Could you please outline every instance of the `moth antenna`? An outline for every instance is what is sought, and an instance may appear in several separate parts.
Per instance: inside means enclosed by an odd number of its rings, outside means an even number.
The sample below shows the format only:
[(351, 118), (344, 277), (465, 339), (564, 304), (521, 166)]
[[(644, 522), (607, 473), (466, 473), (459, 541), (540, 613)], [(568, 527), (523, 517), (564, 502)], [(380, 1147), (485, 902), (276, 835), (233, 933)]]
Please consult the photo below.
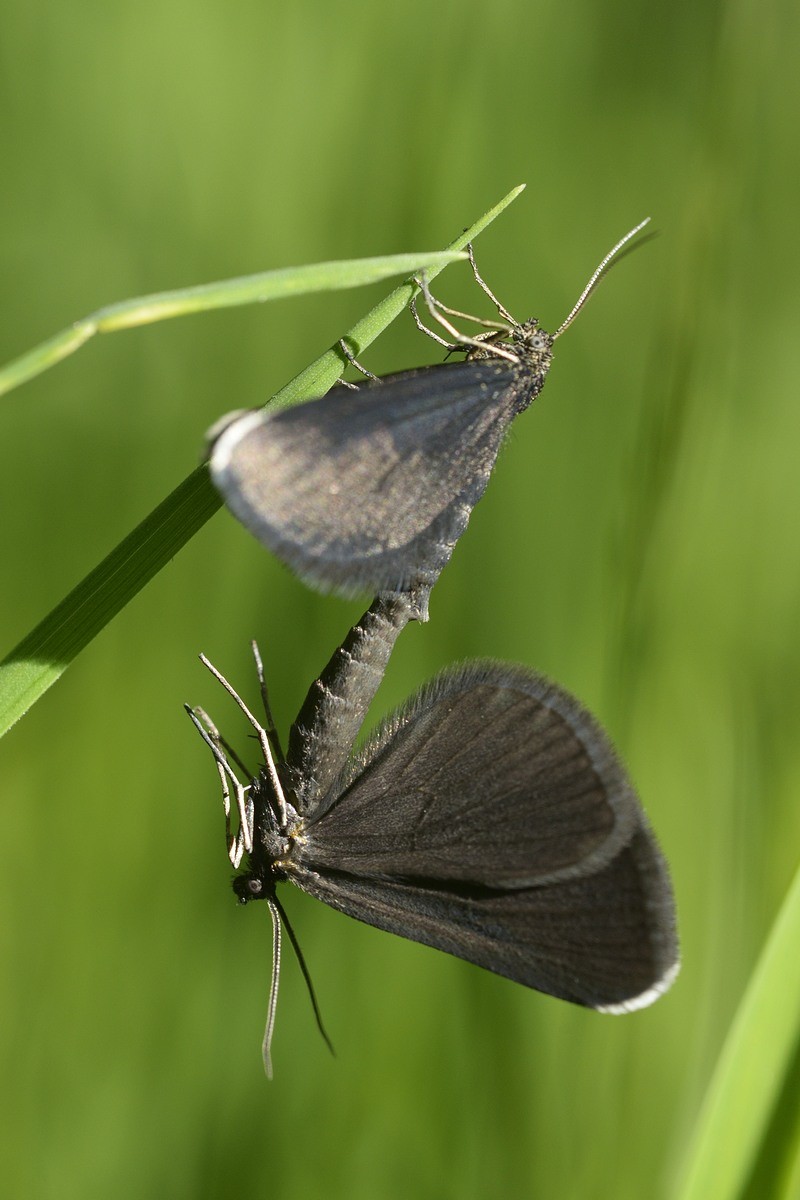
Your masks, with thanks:
[(558, 338), (572, 323), (610, 265), (622, 248), (634, 238), (649, 222), (651, 218), (647, 217), (622, 237), (611, 250), (607, 253), (593, 273), (566, 319), (562, 323), (553, 335), (553, 339)]
[(276, 896), (270, 902), (270, 907), (274, 906), (285, 928), (305, 981), (319, 1031), (331, 1054), (335, 1057), (335, 1050), (323, 1024), (320, 1010), (308, 968), (298, 941), (284, 908)]
[(281, 920), (278, 908), (272, 899), (267, 901), (271, 916), (273, 936), (272, 953), (272, 967), (266, 1026), (262, 1046), (262, 1056), (266, 1077), (271, 1080), (273, 1076), (271, 1053), (271, 1044), (274, 1030), (280, 974), (281, 954)]

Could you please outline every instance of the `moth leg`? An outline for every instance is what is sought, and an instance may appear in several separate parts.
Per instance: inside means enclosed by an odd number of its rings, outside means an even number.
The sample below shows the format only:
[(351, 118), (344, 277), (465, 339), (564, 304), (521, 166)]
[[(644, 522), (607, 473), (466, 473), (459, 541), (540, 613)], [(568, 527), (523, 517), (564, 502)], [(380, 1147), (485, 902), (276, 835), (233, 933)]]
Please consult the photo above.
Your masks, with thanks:
[[(344, 356), (350, 364), (366, 378), (374, 382), (379, 382), (379, 377), (363, 366), (355, 357), (343, 338), (339, 340), (339, 346)], [(345, 380), (340, 380), (341, 383), (356, 391), (358, 386)]]
[(409, 307), (416, 325), (421, 332), (445, 348), (449, 351), (457, 350), (460, 346), (449, 342), (434, 331), (424, 324), (419, 316), (416, 305), (416, 297), (413, 297), (409, 303)]
[[(205, 655), (199, 655), (201, 661), (235, 701), (256, 732), (264, 759), (266, 768), (276, 801), (280, 823), (284, 829), (287, 823), (287, 808), (282, 786), (277, 771), (268, 732), (258, 721), (243, 700), (224, 677), (210, 662)], [(252, 839), (249, 832), (245, 835), (251, 844), (247, 848), (249, 853), (252, 843)]]
[(277, 762), (284, 762), (284, 756), (276, 726), (271, 711), (261, 655), (259, 648), (255, 640), (251, 640), (251, 648), (255, 663), (265, 717), (265, 729), (274, 753)]
[(472, 243), (468, 243), (467, 248), (472, 269), (475, 280), (497, 309), (499, 314), (510, 324), (513, 329), (519, 324), (497, 298), (485, 282), (478, 271), (477, 267)]
[[(228, 856), (234, 867), (238, 867), (245, 851), (252, 852), (253, 806), (247, 795), (248, 788), (240, 782), (229, 763), (225, 752), (227, 748), (216, 727), (203, 709), (184, 705), (196, 728), (212, 752), (219, 776), (223, 798)], [(239, 830), (235, 836), (231, 834), (231, 784), (240, 820)], [(233, 756), (238, 765), (242, 766), (237, 756)]]
[[(441, 311), (487, 327), (487, 332), (476, 336), (470, 343), (475, 347), (480, 347), (484, 352), (487, 346), (493, 346), (499, 338), (510, 335), (513, 331), (500, 322), (488, 321), (446, 306), (431, 294), (430, 298), (434, 306)], [(459, 344), (449, 342), (442, 338), (422, 322), (418, 314), (415, 297), (408, 304), (418, 329), (444, 347), (451, 353), (463, 349)], [(500, 351), (501, 356), (506, 357), (505, 353)]]
[[(471, 242), (467, 247), (470, 256), (470, 260), (476, 280), (482, 288), (489, 296), (500, 314), (505, 319), (501, 322), (478, 317), (471, 313), (464, 312), (444, 304), (438, 297), (434, 297), (431, 292), (431, 298), (438, 311), (470, 322), (485, 327), (486, 329), (510, 335), (518, 324), (511, 315), (497, 300), (477, 272)], [(422, 288), (420, 281), (416, 279), (418, 286)]]
[(214, 742), (227, 757), (232, 760), (244, 775), (248, 778), (253, 774), (235, 750), (220, 733), (205, 710), (198, 706), (194, 706), (193, 711), (199, 718)]
[[(424, 297), (431, 317), (439, 323), (454, 340), (455, 344), (449, 343), (430, 329), (420, 320), (413, 300), (410, 305), (417, 326), (426, 334), (451, 351), (463, 346), (486, 350), (487, 336), (492, 339), (492, 333), (483, 337), (472, 338), (461, 333), (444, 314), (447, 309), (432, 296), (424, 273), (417, 281)], [(492, 340), (492, 354), (517, 364), (519, 360), (514, 353)], [(495, 325), (493, 323), (478, 322), (481, 323)]]
[(238, 869), (247, 848), (245, 838), (246, 832), (251, 846), (253, 841), (254, 821), (254, 805), (251, 795), (250, 785), (242, 788), (242, 796), (237, 795), (237, 805), (244, 803), (245, 819), (230, 845), (228, 856), (234, 869)]

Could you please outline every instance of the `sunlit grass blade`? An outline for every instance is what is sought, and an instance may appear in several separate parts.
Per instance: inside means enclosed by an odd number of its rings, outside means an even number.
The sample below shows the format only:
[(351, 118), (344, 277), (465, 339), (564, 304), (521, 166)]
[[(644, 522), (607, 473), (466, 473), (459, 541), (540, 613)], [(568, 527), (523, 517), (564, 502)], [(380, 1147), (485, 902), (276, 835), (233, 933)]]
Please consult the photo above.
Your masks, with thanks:
[(5, 732), (59, 676), (83, 648), (174, 555), (220, 507), (221, 501), (210, 481), (206, 467), (201, 465), (186, 479), (152, 512), (27, 635), (0, 665), (0, 731)]
[(433, 273), (463, 256), (458, 252), (448, 251), (396, 255), (319, 263), (269, 271), (217, 282), (156, 293), (111, 304), (80, 320), (0, 369), (0, 396), (31, 379), (70, 355), (96, 334), (112, 332), (204, 311), (263, 302), (323, 291), (348, 289), (421, 270)]
[[(342, 375), (343, 361), (338, 345), (326, 352), (284, 386), (270, 401), (270, 407), (283, 407), (324, 393)], [(410, 300), (419, 290), (412, 281), (403, 283), (366, 314), (345, 336), (349, 347), (356, 357), (374, 341), (385, 328), (405, 310)], [(507, 194), (504, 198), (450, 244), (447, 249), (452, 252), (461, 251), (511, 203), (524, 189), (525, 185), (520, 185)], [(443, 267), (425, 270), (429, 280), (435, 278)]]
[[(800, 1037), (800, 872), (798, 868), (729, 1032), (710, 1085), (675, 1196), (677, 1200), (735, 1200), (743, 1194), (770, 1123), (776, 1102)], [(799, 1130), (789, 1124), (786, 1137), (796, 1140)]]
[[(181, 483), (0, 662), (0, 736), (58, 679), (73, 659), (169, 560), (188, 542), (222, 503), (202, 466)], [(340, 350), (331, 348), (280, 390), (270, 403), (285, 405), (325, 393), (341, 374), (346, 363)], [(345, 336), (357, 354), (365, 348), (403, 311), (416, 288), (412, 281), (402, 284), (361, 319)], [(515, 188), (447, 247), (448, 255), (463, 250), (524, 188)], [(432, 279), (442, 267), (425, 268)]]

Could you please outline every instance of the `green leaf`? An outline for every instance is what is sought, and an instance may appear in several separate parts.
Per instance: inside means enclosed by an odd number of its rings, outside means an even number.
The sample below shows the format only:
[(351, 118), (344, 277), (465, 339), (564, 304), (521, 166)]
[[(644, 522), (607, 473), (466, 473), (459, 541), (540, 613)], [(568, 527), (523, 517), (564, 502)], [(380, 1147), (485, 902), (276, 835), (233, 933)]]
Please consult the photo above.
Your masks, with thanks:
[[(694, 1137), (675, 1194), (677, 1200), (732, 1200), (743, 1195), (769, 1126), (780, 1091), (800, 1036), (800, 872), (798, 868), (729, 1032), (705, 1099)], [(783, 1140), (797, 1142), (798, 1129), (789, 1124)]]

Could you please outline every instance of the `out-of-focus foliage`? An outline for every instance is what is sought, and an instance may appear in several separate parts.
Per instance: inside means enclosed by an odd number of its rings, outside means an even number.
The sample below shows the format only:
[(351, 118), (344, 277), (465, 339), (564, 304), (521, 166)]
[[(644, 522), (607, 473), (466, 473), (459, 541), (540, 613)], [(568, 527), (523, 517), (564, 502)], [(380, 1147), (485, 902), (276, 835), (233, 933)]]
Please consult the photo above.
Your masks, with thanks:
[[(646, 1197), (670, 1194), (726, 1035), (800, 857), (798, 682), (800, 675), (798, 156), (797, 14), (791, 4), (481, 3), (225, 3), (215, 0), (28, 5), (6, 0), (0, 37), (0, 362), (13, 358), (83, 314), (124, 297), (298, 263), (441, 247), (518, 181), (530, 188), (479, 241), (480, 270), (511, 311), (558, 326), (597, 260), (625, 230), (650, 213), (661, 236), (617, 266), (563, 340), (542, 397), (516, 425), (489, 489), (432, 598), (430, 624), (403, 634), (376, 706), (375, 719), (446, 663), (479, 653), (543, 668), (583, 698), (611, 731), (633, 774), (674, 871), (685, 964), (673, 991), (653, 1008), (622, 1019), (583, 1012), (338, 916), (299, 895), (286, 895), (339, 1057), (332, 1061), (316, 1032), (298, 969), (286, 955), (274, 1050), (276, 1081), (263, 1080), (259, 1051), (269, 972), (269, 923), (260, 909), (238, 910), (230, 893), (215, 772), (180, 703), (201, 703), (248, 753), (233, 707), (195, 660), (201, 649), (255, 701), (248, 638), (258, 636), (282, 728), (360, 607), (307, 592), (221, 512), (103, 634), (0, 745), (3, 808), (0, 890), (1, 1180), (13, 1197), (394, 1197)], [(9, 649), (196, 464), (205, 428), (226, 410), (260, 403), (338, 337), (387, 287), (210, 314), (105, 338), (2, 400), (0, 651)], [(797, 1066), (791, 1062), (744, 1194), (789, 1196), (797, 1123)], [(373, 347), (367, 364), (378, 373), (438, 359), (408, 318)], [(466, 267), (449, 268), (436, 290), (456, 307), (485, 311)]]

